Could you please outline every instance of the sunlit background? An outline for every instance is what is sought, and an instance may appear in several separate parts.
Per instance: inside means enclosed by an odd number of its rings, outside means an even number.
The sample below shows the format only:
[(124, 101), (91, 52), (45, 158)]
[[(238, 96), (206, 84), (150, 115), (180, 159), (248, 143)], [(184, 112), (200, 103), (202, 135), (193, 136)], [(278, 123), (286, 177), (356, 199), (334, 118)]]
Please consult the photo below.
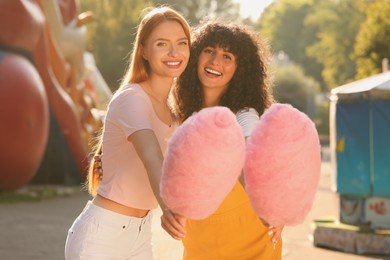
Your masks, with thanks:
[(258, 19), (263, 11), (267, 6), (273, 2), (273, 0), (235, 0), (233, 1), (240, 4), (240, 15), (245, 18), (249, 17), (253, 20), (254, 20)]
[[(246, 25), (268, 44), (272, 55), (270, 70), (273, 94), (277, 102), (290, 104), (308, 115), (315, 124), (320, 137), (323, 161), (331, 164), (326, 177), (332, 176), (332, 191), (339, 193), (340, 222), (357, 226), (390, 228), (390, 76), (388, 60), (390, 56), (390, 1), (384, 0), (157, 0), (0, 0), (0, 123), (0, 142), (2, 149), (0, 153), (0, 200), (3, 190), (16, 190), (27, 185), (41, 184), (78, 185), (83, 182), (88, 165), (89, 147), (102, 126), (106, 105), (124, 75), (141, 13), (145, 8), (165, 4), (181, 12), (193, 27), (205, 20), (214, 19)], [(370, 244), (370, 253), (389, 252), (390, 235), (386, 241), (381, 237)], [(305, 254), (311, 248), (294, 237), (289, 241), (304, 248)], [(358, 250), (359, 244), (351, 246), (361, 253), (368, 248), (366, 239)], [(318, 190), (327, 196), (331, 193), (328, 185)], [(338, 250), (349, 250), (337, 239), (330, 239), (337, 242)], [(60, 256), (46, 259), (60, 259), (63, 254), (63, 242), (60, 246)], [(28, 213), (26, 221), (17, 221), (32, 227)], [(351, 237), (346, 234), (344, 242), (350, 244)], [(31, 242), (30, 236), (22, 235)], [(15, 240), (4, 236), (4, 240)]]
[[(83, 129), (72, 129), (76, 134), (83, 131), (83, 136), (77, 138), (88, 142), (90, 136), (101, 123), (100, 113), (95, 111), (104, 109), (111, 92), (116, 90), (125, 73), (140, 16), (145, 8), (153, 6), (168, 5), (181, 12), (192, 27), (206, 20), (218, 19), (227, 22), (244, 24), (257, 33), (260, 39), (268, 43), (272, 56), (270, 71), (272, 82), (272, 91), (277, 102), (290, 104), (308, 115), (315, 123), (323, 144), (328, 145), (330, 138), (330, 104), (329, 99), (333, 89), (355, 81), (379, 74), (388, 69), (388, 59), (390, 55), (390, 28), (389, 23), (390, 1), (376, 0), (343, 0), (333, 1), (311, 0), (153, 0), (104, 0), (100, 1), (90, 0), (48, 0), (42, 2), (42, 16), (46, 16), (51, 33), (48, 52), (51, 56), (49, 62), (57, 62), (53, 67), (56, 78), (50, 84), (62, 84), (79, 106), (79, 116), (85, 120)], [(39, 27), (38, 18), (36, 24), (12, 29), (10, 21), (6, 21), (8, 15), (3, 15), (3, 20), (1, 24), (3, 40), (1, 44), (15, 52), (21, 50), (30, 51), (38, 34), (34, 34), (33, 25)], [(36, 2), (21, 1), (27, 5), (16, 5), (20, 2), (2, 1), (2, 11), (13, 4), (22, 9), (27, 7), (38, 9)], [(84, 158), (87, 150), (84, 144), (75, 150), (82, 150), (79, 155)], [(7, 41), (18, 39), (18, 35), (24, 39), (23, 45)], [(80, 99), (80, 92), (85, 92), (90, 97)], [(33, 49), (36, 59), (41, 58), (37, 50)], [(101, 90), (99, 94), (91, 93), (96, 87)], [(83, 62), (88, 66), (87, 73), (83, 70)], [(66, 70), (69, 66), (74, 70), (73, 74)], [(44, 75), (42, 79), (49, 79), (53, 75)], [(39, 68), (41, 73), (47, 73), (47, 69)], [(61, 14), (54, 15), (49, 13), (61, 11)], [(70, 123), (68, 129), (78, 124)], [(28, 9), (24, 15), (29, 18)], [(58, 113), (67, 109), (58, 109)], [(86, 85), (80, 88), (77, 84)]]

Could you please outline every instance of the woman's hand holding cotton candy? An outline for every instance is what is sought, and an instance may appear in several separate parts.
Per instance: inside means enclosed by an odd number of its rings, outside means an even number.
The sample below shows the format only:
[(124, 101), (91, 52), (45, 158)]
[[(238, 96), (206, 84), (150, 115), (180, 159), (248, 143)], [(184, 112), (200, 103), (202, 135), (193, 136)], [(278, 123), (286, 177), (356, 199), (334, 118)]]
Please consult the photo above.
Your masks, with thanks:
[(320, 177), (321, 158), (319, 138), (314, 123), (305, 114), (286, 104), (274, 104), (263, 114), (247, 141), (246, 156), (246, 161), (244, 169), (246, 189), (252, 205), (258, 216), (272, 226), (287, 225), (296, 225), (302, 223), (312, 206)]
[(280, 225), (275, 227), (273, 226), (269, 226), (268, 229), (268, 234), (271, 238), (272, 243), (275, 245), (278, 243), (281, 238), (282, 233), (284, 226), (285, 225)]
[(171, 210), (167, 209), (164, 209), (161, 218), (161, 225), (166, 232), (173, 238), (177, 240), (180, 240), (184, 238), (186, 233), (185, 227), (186, 223), (186, 218), (180, 215), (176, 214), (174, 214)]
[(243, 168), (245, 157), (245, 142), (243, 134), (234, 114), (227, 107), (212, 107), (203, 109), (186, 120), (175, 132), (169, 141), (164, 160), (160, 191), (162, 199), (171, 210), (179, 214), (192, 219), (203, 219), (214, 213), (227, 195), (237, 182)]

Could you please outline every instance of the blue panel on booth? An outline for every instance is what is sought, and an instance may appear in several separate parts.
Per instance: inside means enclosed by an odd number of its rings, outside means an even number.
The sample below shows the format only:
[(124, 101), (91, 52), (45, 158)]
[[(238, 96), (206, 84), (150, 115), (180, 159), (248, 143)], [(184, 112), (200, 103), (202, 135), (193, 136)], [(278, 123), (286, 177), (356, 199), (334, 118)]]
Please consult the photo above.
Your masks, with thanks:
[(370, 177), (369, 135), (369, 100), (355, 100), (352, 102), (341, 102), (337, 103), (336, 112), (337, 154), (337, 176), (336, 181), (338, 193), (348, 195), (363, 196), (369, 196), (371, 192)]
[(373, 181), (373, 195), (380, 197), (390, 197), (390, 104), (389, 100), (373, 100), (372, 106), (373, 124), (373, 170), (374, 174)]

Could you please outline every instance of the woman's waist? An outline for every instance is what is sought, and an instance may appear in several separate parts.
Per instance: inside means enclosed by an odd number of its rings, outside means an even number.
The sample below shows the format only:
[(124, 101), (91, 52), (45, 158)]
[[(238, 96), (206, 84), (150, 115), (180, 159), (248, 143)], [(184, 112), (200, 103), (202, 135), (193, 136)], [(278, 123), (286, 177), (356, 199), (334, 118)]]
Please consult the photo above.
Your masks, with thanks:
[(123, 205), (112, 200), (106, 198), (98, 194), (97, 194), (92, 201), (93, 204), (100, 207), (120, 214), (133, 217), (142, 218), (146, 216), (149, 211), (148, 209), (143, 209), (135, 208)]

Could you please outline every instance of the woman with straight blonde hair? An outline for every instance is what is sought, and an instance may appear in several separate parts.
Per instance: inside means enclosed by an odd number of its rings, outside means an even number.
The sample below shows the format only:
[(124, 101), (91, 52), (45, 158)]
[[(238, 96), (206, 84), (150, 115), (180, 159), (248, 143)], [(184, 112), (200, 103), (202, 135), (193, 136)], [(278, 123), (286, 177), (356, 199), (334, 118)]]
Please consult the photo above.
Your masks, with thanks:
[(160, 197), (159, 186), (164, 152), (167, 145), (167, 140), (177, 126), (177, 121), (173, 115), (168, 99), (175, 78), (181, 75), (187, 65), (190, 53), (190, 27), (184, 18), (176, 11), (168, 7), (158, 7), (150, 10), (144, 15), (139, 25), (128, 70), (119, 88), (109, 103), (100, 141), (95, 153), (100, 155), (104, 175), (96, 171), (94, 159), (92, 160), (88, 179), (88, 189), (93, 198), (85, 207), (69, 229), (65, 247), (65, 259), (153, 259), (151, 241), (151, 226), (152, 210), (160, 206), (163, 210), (163, 217), (167, 224), (168, 233), (175, 234), (177, 238), (184, 237), (184, 225), (165, 205)]

